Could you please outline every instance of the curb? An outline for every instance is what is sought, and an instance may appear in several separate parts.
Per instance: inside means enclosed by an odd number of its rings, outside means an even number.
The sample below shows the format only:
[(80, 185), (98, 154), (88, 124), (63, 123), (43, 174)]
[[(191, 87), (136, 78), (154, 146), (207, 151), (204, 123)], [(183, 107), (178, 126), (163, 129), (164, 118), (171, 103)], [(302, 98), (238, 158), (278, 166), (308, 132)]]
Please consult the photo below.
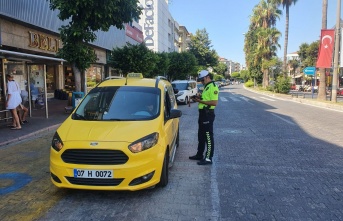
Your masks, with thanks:
[(26, 140), (27, 139), (34, 137), (38, 137), (44, 133), (52, 131), (56, 131), (57, 129), (61, 124), (55, 124), (57, 125), (50, 126), (39, 130), (25, 135), (19, 137), (11, 140), (8, 140), (4, 142), (0, 143), (0, 148), (4, 146)]
[(317, 107), (322, 108), (328, 109), (336, 111), (343, 112), (343, 105), (338, 105), (334, 103), (329, 103), (329, 102), (313, 100), (314, 99), (298, 98), (293, 97), (290, 95), (286, 95), (270, 93), (269, 93), (248, 88), (247, 89), (244, 85), (243, 88), (254, 93), (262, 94), (267, 96), (283, 100), (289, 100), (295, 102), (304, 104)]

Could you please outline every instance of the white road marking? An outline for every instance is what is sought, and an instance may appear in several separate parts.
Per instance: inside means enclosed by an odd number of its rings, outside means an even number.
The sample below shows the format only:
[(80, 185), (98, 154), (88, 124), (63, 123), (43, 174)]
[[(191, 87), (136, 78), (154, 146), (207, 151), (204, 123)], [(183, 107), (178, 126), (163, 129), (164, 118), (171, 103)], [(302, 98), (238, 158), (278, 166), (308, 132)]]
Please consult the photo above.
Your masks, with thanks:
[(275, 101), (275, 100), (268, 98), (264, 97), (260, 97), (260, 98), (271, 101)]
[(277, 115), (272, 113), (272, 115), (284, 121), (289, 124), (293, 125), (297, 125), (296, 124), (292, 122)]
[(234, 97), (229, 97), (231, 100), (236, 101), (240, 101), (238, 98)]
[(242, 99), (246, 101), (250, 101), (250, 99), (245, 97), (239, 97)]
[(224, 97), (220, 97), (220, 100), (226, 102), (224, 101), (229, 101)]

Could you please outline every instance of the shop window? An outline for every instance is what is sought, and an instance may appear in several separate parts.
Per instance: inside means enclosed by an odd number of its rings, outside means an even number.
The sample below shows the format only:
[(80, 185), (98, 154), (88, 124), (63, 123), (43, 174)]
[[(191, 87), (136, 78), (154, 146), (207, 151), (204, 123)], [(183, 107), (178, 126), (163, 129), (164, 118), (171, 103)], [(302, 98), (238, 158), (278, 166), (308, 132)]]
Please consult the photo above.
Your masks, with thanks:
[(75, 91), (75, 81), (74, 76), (72, 70), (72, 68), (70, 67), (65, 67), (65, 90), (71, 92), (71, 91)]
[(86, 76), (87, 88), (87, 92), (88, 92), (99, 83), (102, 81), (102, 67), (98, 66), (92, 66), (86, 70)]
[(54, 93), (54, 92), (56, 88), (56, 79), (55, 81), (56, 77), (55, 66), (47, 66), (46, 78), (46, 82), (47, 92), (50, 93)]

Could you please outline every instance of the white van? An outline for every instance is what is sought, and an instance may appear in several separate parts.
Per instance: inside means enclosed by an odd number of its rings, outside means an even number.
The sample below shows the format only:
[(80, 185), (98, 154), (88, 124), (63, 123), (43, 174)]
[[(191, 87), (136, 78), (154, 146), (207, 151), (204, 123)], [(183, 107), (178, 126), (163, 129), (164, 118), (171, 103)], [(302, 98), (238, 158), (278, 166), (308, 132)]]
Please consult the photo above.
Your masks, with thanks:
[(178, 103), (188, 104), (189, 100), (190, 102), (190, 97), (196, 95), (198, 91), (197, 84), (197, 82), (193, 80), (176, 80), (171, 83), (175, 93), (176, 99)]

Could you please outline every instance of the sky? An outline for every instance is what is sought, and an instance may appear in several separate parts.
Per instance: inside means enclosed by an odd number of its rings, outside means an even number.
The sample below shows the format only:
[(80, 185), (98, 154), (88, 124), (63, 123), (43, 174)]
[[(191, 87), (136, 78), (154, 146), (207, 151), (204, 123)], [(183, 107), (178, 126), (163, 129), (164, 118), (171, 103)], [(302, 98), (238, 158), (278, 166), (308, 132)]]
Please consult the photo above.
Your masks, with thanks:
[[(189, 32), (195, 34), (196, 30), (206, 29), (212, 44), (212, 49), (216, 50), (219, 56), (245, 65), (244, 46), (244, 35), (248, 30), (250, 22), (249, 19), (253, 9), (261, 0), (169, 0), (169, 10), (172, 16), (181, 26), (185, 26)], [(315, 41), (320, 39), (320, 35), (322, 24), (322, 0), (298, 0), (296, 4), (290, 6), (288, 45), (287, 53), (292, 53), (298, 51), (299, 47), (302, 43), (306, 43), (310, 44)], [(282, 14), (275, 27), (282, 33), (279, 43), (281, 47), (276, 54), (283, 60), (284, 48), (285, 18), (286, 13), (281, 6)], [(328, 0), (328, 6), (327, 29), (335, 28), (337, 9), (337, 0)], [(340, 5), (342, 9), (343, 1)]]

